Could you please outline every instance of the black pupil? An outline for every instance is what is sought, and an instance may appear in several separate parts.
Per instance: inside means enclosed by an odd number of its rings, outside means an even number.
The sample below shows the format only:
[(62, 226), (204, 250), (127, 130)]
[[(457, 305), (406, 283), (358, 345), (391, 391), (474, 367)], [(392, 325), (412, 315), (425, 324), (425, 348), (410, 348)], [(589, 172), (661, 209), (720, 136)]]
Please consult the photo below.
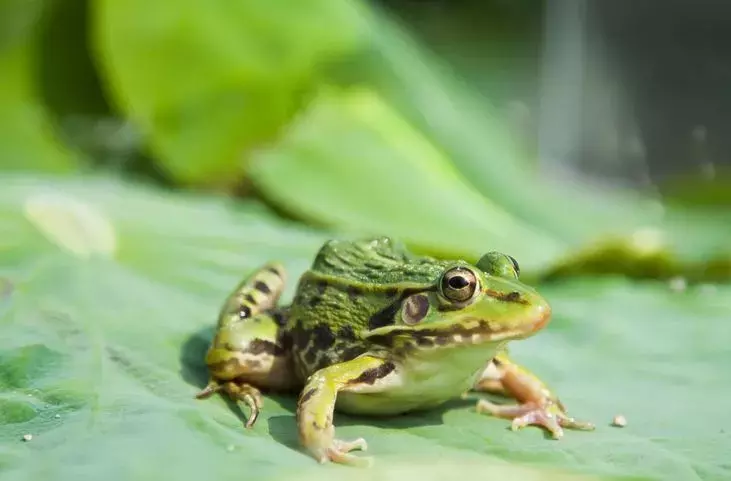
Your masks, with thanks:
[(469, 282), (465, 277), (457, 275), (457, 276), (452, 277), (448, 280), (448, 284), (451, 288), (456, 289), (461, 289), (469, 285)]

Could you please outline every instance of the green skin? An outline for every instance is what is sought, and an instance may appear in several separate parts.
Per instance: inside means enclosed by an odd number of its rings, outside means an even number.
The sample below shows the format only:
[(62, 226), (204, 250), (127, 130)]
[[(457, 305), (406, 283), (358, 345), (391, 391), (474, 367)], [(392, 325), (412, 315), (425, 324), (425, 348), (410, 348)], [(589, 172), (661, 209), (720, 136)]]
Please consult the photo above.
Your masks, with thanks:
[(334, 438), (333, 410), (360, 415), (391, 415), (438, 406), (471, 390), (506, 395), (518, 400), (517, 404), (499, 405), (480, 399), (476, 410), (512, 420), (513, 430), (529, 424), (542, 425), (558, 438), (563, 435), (562, 427), (592, 430), (593, 425), (570, 418), (556, 396), (535, 376), (507, 358), (506, 342), (531, 336), (548, 323), (552, 309), (536, 291), (520, 282), (518, 264), (512, 257), (494, 252), (484, 255), (476, 265), (414, 255), (390, 239), (381, 237), (356, 241), (329, 241), (321, 248), (310, 270), (302, 275), (292, 304), (285, 308), (276, 306), (285, 283), (285, 272), (280, 264), (268, 264), (243, 281), (227, 299), (219, 315), (216, 335), (206, 357), (212, 381), (197, 397), (204, 398), (220, 391), (247, 404), (252, 412), (245, 426), (254, 426), (262, 403), (260, 391), (299, 391), (297, 419), (301, 444), (317, 461), (359, 465), (370, 464), (370, 459), (348, 453), (356, 449), (366, 450), (365, 440), (341, 441)]

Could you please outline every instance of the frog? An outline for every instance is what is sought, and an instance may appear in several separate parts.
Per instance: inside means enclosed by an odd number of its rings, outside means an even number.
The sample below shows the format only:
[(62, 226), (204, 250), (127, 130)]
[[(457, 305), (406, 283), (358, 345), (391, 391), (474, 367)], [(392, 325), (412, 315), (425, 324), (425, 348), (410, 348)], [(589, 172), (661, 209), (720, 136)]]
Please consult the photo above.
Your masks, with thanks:
[[(354, 239), (332, 239), (320, 246), (310, 267), (299, 278), (291, 303), (279, 305), (288, 279), (283, 263), (271, 261), (244, 278), (231, 292), (220, 309), (214, 335), (204, 360), (211, 379), (195, 397), (205, 399), (218, 392), (248, 406), (245, 428), (253, 428), (263, 407), (263, 393), (293, 393), (297, 395), (296, 421), (300, 447), (318, 462), (360, 466), (372, 466), (373, 458), (356, 454), (368, 448), (365, 439), (341, 440), (335, 437), (334, 413), (363, 416), (392, 416), (436, 408), (452, 400), (478, 393), (475, 412), (509, 420), (513, 431), (532, 424), (546, 429), (554, 439), (561, 439), (565, 429), (593, 430), (594, 424), (571, 417), (555, 393), (536, 375), (511, 359), (507, 343), (528, 338), (545, 329), (553, 313), (548, 301), (534, 289), (520, 280), (520, 266), (513, 256), (490, 250), (473, 264), (461, 259), (445, 259), (414, 253), (401, 242), (385, 236)], [(492, 394), (515, 402), (495, 403)]]

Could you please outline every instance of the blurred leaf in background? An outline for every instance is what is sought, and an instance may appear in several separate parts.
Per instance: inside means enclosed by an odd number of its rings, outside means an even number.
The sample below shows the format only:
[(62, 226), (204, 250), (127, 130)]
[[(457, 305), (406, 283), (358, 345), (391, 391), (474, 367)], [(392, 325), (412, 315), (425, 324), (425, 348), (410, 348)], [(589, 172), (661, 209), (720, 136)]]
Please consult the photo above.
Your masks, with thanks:
[(365, 234), (387, 232), (433, 254), (466, 257), (474, 261), (489, 248), (514, 252), (529, 270), (556, 257), (565, 247), (544, 233), (510, 215), (490, 199), (482, 196), (460, 173), (434, 144), (412, 127), (378, 95), (368, 90), (324, 91), (276, 147), (255, 155), (249, 172), (256, 185), (282, 207), (310, 220)]
[(11, 170), (39, 170), (53, 172), (71, 172), (80, 166), (72, 153), (57, 143), (53, 124), (43, 102), (37, 71), (37, 59), (40, 49), (38, 34), (41, 18), (44, 11), (43, 2), (29, 2), (6, 0), (0, 3), (0, 168)]
[[(42, 94), (36, 107), (50, 112), (48, 129), (55, 125), (60, 139), (102, 165), (166, 180), (169, 184), (249, 193), (251, 181), (266, 200), (274, 200), (281, 210), (338, 231), (377, 231), (404, 238), (415, 248), (442, 255), (477, 258), (488, 244), (523, 258), (526, 274), (551, 277), (595, 273), (667, 278), (679, 275), (705, 280), (728, 277), (731, 254), (724, 243), (729, 212), (696, 213), (661, 204), (658, 199), (612, 188), (600, 188), (589, 180), (556, 179), (554, 173), (541, 171), (524, 133), (516, 136), (503, 107), (510, 96), (535, 97), (540, 39), (536, 32), (541, 11), (527, 4), (478, 6), (468, 1), (440, 23), (439, 7), (419, 16), (439, 35), (439, 49), (462, 66), (459, 71), (424, 48), (408, 28), (382, 9), (358, 2), (317, 3), (295, 8), (248, 3), (232, 9), (213, 3), (158, 4), (153, 10), (140, 3), (75, 0), (67, 4), (45, 3), (43, 21), (35, 24), (38, 48), (22, 58), (39, 65), (21, 85)], [(365, 138), (370, 150), (343, 141), (313, 113), (334, 88), (371, 91), (385, 114), (353, 129), (379, 130), (388, 140), (378, 154), (378, 140)], [(327, 164), (313, 164), (287, 147), (303, 128), (309, 132), (308, 148), (327, 153)], [(497, 13), (484, 33), (457, 33), (460, 24), (477, 22), (491, 8)], [(361, 179), (378, 180), (380, 203), (364, 194)], [(328, 108), (346, 110), (343, 128), (353, 117), (346, 92)], [(433, 199), (452, 199), (442, 203), (416, 201), (406, 194), (414, 190), (426, 195)], [(410, 187), (387, 181), (399, 179), (408, 164)], [(50, 155), (33, 155), (33, 163), (55, 162)], [(514, 75), (521, 88), (500, 88)], [(455, 189), (457, 179), (468, 199), (461, 202)], [(303, 170), (318, 181), (298, 182)], [(467, 50), (477, 43), (489, 45), (481, 51)], [(417, 184), (424, 178), (432, 178), (425, 190)], [(448, 217), (433, 209), (435, 205), (450, 211)], [(512, 66), (505, 58), (524, 58)], [(252, 173), (246, 167), (253, 158), (256, 164)], [(678, 226), (676, 218), (695, 227)], [(712, 225), (699, 218), (714, 216)], [(361, 170), (352, 167), (356, 155)], [(454, 172), (442, 178), (436, 172)], [(43, 143), (28, 141), (29, 148)]]
[(318, 79), (321, 65), (357, 49), (365, 33), (358, 2), (347, 1), (230, 2), (194, 0), (155, 2), (120, 0), (93, 0), (96, 58), (114, 102), (140, 129), (158, 161), (176, 182), (230, 187), (243, 172), (247, 153), (259, 145), (275, 141), (276, 135), (297, 111)]

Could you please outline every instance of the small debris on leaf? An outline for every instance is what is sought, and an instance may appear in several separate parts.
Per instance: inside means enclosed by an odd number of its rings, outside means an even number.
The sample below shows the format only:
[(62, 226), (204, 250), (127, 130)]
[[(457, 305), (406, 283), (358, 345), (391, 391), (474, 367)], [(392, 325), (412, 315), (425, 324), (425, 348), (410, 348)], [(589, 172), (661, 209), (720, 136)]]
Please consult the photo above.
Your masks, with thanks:
[(622, 415), (616, 415), (613, 419), (612, 424), (613, 426), (620, 427), (625, 427), (627, 423), (627, 422), (626, 418)]
[(23, 441), (28, 442), (32, 440), (33, 438), (32, 434), (26, 434), (22, 436)]

